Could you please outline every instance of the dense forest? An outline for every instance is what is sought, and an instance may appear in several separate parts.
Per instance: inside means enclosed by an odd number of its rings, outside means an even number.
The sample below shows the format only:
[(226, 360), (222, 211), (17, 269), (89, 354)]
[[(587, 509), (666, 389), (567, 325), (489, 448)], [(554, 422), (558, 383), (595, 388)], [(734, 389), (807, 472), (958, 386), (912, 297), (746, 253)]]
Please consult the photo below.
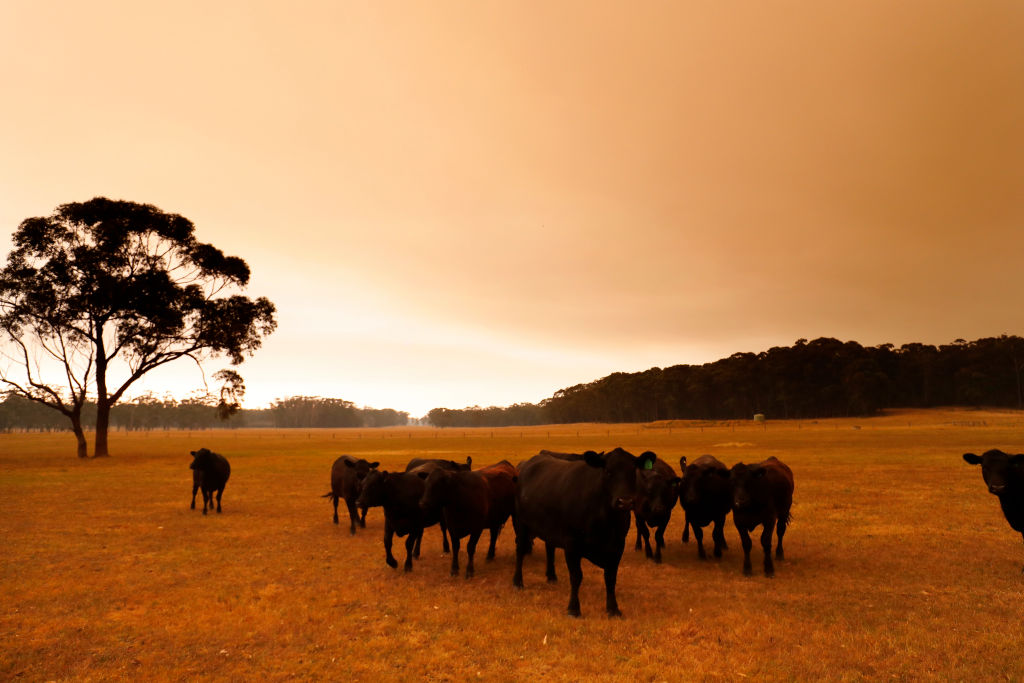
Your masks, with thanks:
[(895, 347), (891, 343), (873, 347), (827, 338), (799, 340), (791, 347), (775, 347), (760, 353), (741, 353), (704, 365), (680, 365), (634, 373), (615, 373), (595, 381), (563, 389), (538, 404), (518, 404), (507, 407), (474, 407), (458, 410), (439, 408), (429, 411), (430, 423), (442, 427), (500, 426), (582, 422), (641, 422), (671, 419), (748, 419), (759, 413), (775, 419), (867, 416), (885, 408), (946, 406), (950, 405), (1024, 408), (1021, 373), (1024, 369), (1024, 338), (1006, 335), (969, 342), (958, 340), (938, 347), (916, 343)]
[[(348, 401), (315, 397), (293, 397), (276, 401), (267, 409), (240, 411), (225, 420), (219, 417), (215, 401), (209, 398), (194, 398), (181, 401), (146, 396), (115, 405), (111, 413), (111, 428), (124, 431), (175, 429), (199, 430), (203, 429), (255, 427), (280, 428), (314, 428), (379, 427), (408, 424), (408, 413), (387, 409), (360, 408)], [(69, 430), (69, 420), (57, 411), (9, 392), (0, 404), (0, 431), (25, 430), (60, 431)], [(92, 424), (95, 418), (96, 403), (89, 402), (83, 410), (83, 423)]]
[[(428, 413), (429, 423), (439, 427), (485, 427), (582, 422), (641, 422), (671, 419), (748, 419), (759, 412), (772, 419), (865, 416), (893, 407), (976, 406), (1024, 409), (1024, 338), (1011, 335), (933, 346), (916, 343), (895, 347), (891, 344), (869, 347), (830, 338), (799, 340), (791, 347), (775, 347), (760, 353), (738, 353), (712, 363), (655, 368), (635, 373), (615, 373), (595, 381), (559, 390), (539, 404), (517, 404), (506, 407), (435, 408)], [(206, 397), (179, 401), (148, 396), (114, 406), (110, 427), (121, 430), (236, 428), (243, 427), (290, 428), (382, 427), (409, 424), (409, 413), (388, 409), (361, 408), (346, 400), (300, 396), (277, 400), (267, 409), (243, 410), (225, 420), (218, 418), (215, 402)], [(0, 429), (68, 430), (68, 419), (53, 410), (9, 393), (0, 404)], [(87, 425), (94, 416), (95, 404), (87, 404), (82, 418)]]

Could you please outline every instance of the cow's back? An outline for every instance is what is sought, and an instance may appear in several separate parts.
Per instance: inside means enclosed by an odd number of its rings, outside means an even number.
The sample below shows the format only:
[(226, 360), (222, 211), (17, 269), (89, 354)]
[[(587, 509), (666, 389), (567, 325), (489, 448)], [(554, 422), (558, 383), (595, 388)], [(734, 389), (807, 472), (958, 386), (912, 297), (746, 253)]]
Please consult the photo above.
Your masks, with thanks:
[(768, 486), (777, 511), (780, 517), (788, 517), (791, 508), (794, 489), (794, 480), (791, 468), (776, 457), (772, 456), (759, 464), (766, 469), (764, 477), (765, 485)]

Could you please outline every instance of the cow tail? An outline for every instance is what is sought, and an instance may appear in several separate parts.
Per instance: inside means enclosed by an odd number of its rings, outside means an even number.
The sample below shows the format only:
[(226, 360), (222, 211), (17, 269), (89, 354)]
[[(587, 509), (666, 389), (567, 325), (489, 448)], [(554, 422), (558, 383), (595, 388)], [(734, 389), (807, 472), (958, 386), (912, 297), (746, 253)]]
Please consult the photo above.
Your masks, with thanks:
[(325, 498), (332, 498), (335, 496), (334, 495), (333, 491), (327, 493), (320, 497)]

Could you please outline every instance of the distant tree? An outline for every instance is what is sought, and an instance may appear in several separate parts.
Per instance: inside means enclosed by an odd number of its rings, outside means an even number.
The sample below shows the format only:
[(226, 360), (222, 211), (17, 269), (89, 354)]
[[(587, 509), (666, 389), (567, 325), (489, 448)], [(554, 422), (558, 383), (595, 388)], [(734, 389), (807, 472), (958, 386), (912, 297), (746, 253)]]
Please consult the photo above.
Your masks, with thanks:
[(0, 274), (0, 328), (8, 344), (5, 367), (0, 367), (0, 381), (21, 396), (58, 410), (70, 419), (78, 441), (78, 456), (87, 455), (80, 415), (88, 393), (94, 394), (96, 403), (95, 456), (107, 456), (110, 410), (133, 383), (150, 371), (185, 357), (200, 365), (211, 358), (226, 355), (235, 366), (260, 347), (263, 338), (276, 328), (274, 305), (266, 298), (251, 299), (238, 293), (247, 285), (250, 273), (246, 262), (195, 239), (193, 223), (179, 215), (166, 213), (153, 206), (99, 197), (86, 202), (60, 205), (52, 215), (25, 219), (13, 235), (14, 248)]

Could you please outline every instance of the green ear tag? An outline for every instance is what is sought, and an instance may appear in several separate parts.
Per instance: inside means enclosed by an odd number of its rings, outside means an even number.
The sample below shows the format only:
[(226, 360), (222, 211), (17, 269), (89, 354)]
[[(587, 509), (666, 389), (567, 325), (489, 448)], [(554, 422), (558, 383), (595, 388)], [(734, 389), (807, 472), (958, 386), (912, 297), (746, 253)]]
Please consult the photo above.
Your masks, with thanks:
[(644, 469), (647, 470), (653, 470), (653, 461), (649, 459), (645, 461)]

